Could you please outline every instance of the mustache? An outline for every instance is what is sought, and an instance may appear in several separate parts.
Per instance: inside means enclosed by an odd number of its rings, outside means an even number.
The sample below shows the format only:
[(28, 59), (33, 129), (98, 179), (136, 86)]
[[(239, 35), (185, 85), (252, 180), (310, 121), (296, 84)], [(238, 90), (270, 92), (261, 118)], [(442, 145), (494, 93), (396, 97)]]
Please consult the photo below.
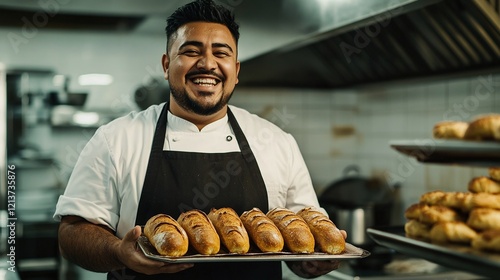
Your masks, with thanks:
[(192, 77), (198, 75), (208, 75), (217, 77), (217, 78), (223, 82), (225, 81), (225, 77), (221, 74), (214, 72), (216, 71), (210, 70), (206, 70), (200, 69), (202, 70), (195, 70), (190, 72), (186, 74), (186, 78), (190, 79)]

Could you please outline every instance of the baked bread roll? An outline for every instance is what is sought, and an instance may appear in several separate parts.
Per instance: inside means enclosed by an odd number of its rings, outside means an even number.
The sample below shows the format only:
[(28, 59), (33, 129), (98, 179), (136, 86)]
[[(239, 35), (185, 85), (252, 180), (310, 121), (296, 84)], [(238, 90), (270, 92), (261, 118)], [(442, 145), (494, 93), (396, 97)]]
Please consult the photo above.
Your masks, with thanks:
[(493, 230), (489, 230), (482, 232), (481, 233), (477, 235), (477, 237), (472, 240), (472, 247), (476, 249), (489, 251), (493, 251), (500, 252), (500, 231), (499, 229), (495, 229)]
[(306, 207), (297, 212), (297, 215), (304, 219), (311, 231), (314, 237), (316, 244), (320, 251), (325, 253), (332, 254), (341, 254), (345, 249), (345, 240), (342, 234), (335, 224), (323, 213), (316, 209), (312, 207)]
[(427, 208), (422, 209), (419, 221), (423, 223), (434, 224), (440, 222), (446, 222), (463, 221), (463, 217), (457, 212), (447, 207), (439, 205), (434, 205)]
[(435, 191), (434, 191), (423, 194), (421, 197), (419, 202), (430, 205), (439, 205), (455, 209), (459, 209), (465, 212), (469, 211), (473, 207), (472, 202), (474, 195), (473, 193), (465, 192), (451, 192)]
[(498, 114), (486, 115), (488, 116), (479, 117), (470, 123), (465, 133), (464, 138), (468, 140), (500, 140), (500, 115)]
[(164, 214), (157, 214), (149, 219), (144, 226), (144, 234), (160, 255), (174, 257), (180, 257), (187, 253), (188, 247), (189, 246), (188, 237), (185, 231), (175, 219), (168, 215)]
[(406, 222), (404, 226), (405, 232), (408, 237), (415, 238), (430, 239), (430, 231), (432, 227), (431, 225), (426, 224), (422, 223), (417, 220), (413, 219), (411, 219)]
[(483, 192), (487, 193), (498, 194), (500, 193), (500, 183), (485, 176), (481, 176), (479, 177), (474, 178), (469, 182), (468, 186), (468, 190), (474, 193), (479, 193)]
[(218, 253), (220, 249), (220, 239), (212, 223), (205, 213), (200, 210), (195, 209), (188, 211), (181, 214), (178, 219), (179, 224), (184, 228), (189, 238), (189, 242), (194, 249), (199, 253), (205, 255), (213, 255)]
[(492, 179), (498, 182), (500, 182), (500, 167), (490, 167), (489, 170), (489, 175), (491, 178)]
[(500, 210), (498, 210), (487, 208), (476, 208), (471, 211), (467, 220), (467, 224), (471, 227), (475, 229), (480, 231), (492, 229), (500, 229)]
[(416, 203), (411, 205), (405, 210), (404, 215), (406, 219), (411, 220), (419, 220), (420, 218), (422, 208), (423, 209), (427, 207), (428, 207), (428, 205), (420, 203)]
[(314, 253), (315, 243), (314, 237), (308, 225), (303, 219), (293, 212), (287, 209), (281, 208), (275, 208), (269, 211), (267, 215), (279, 229), (283, 237), (286, 247), (293, 253)]
[(456, 211), (450, 208), (444, 206), (438, 205), (428, 205), (421, 203), (417, 203), (419, 204), (414, 204), (407, 208), (405, 212), (405, 217), (408, 219), (413, 219), (417, 220), (422, 223), (431, 225), (440, 222), (459, 221), (463, 221), (463, 217)]
[(430, 238), (432, 242), (441, 243), (470, 243), (477, 235), (477, 233), (463, 222), (458, 222), (442, 222), (435, 224), (432, 228), (430, 232)]
[(248, 234), (244, 226), (237, 213), (231, 208), (225, 208), (215, 209), (213, 208), (208, 215), (209, 218), (212, 222), (221, 240), (223, 245), (227, 248), (230, 253), (244, 254), (248, 252), (250, 246), (250, 242)]
[(471, 202), (470, 200), (470, 205), (466, 206), (470, 209), (477, 208), (487, 208), (500, 209), (500, 194), (480, 193), (478, 193), (473, 196)]
[(240, 218), (248, 233), (250, 237), (257, 247), (263, 252), (279, 252), (283, 250), (284, 244), (284, 240), (280, 231), (277, 227), (261, 210), (257, 208), (252, 209), (244, 212), (240, 217)]
[(464, 137), (465, 132), (467, 129), (469, 125), (467, 122), (451, 121), (444, 121), (442, 122), (436, 123), (434, 127), (433, 128), (433, 137), (437, 139), (463, 139)]

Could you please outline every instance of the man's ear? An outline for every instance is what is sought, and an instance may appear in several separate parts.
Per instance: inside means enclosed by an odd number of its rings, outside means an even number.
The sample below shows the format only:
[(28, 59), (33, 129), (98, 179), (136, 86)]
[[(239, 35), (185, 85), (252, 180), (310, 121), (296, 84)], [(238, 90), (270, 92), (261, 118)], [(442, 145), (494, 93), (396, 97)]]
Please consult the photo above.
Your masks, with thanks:
[(165, 80), (168, 80), (168, 72), (169, 62), (169, 58), (167, 54), (163, 54), (162, 57), (162, 65), (164, 73), (164, 76)]
[(238, 84), (239, 80), (238, 77), (240, 69), (240, 61), (238, 61), (240, 60), (236, 61), (236, 82), (234, 83)]

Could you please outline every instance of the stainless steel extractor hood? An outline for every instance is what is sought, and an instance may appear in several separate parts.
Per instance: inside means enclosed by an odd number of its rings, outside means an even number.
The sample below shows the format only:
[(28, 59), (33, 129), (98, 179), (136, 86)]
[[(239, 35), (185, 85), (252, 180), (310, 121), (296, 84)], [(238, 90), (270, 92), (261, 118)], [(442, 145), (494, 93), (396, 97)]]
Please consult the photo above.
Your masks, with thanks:
[[(310, 32), (293, 42), (242, 61), (242, 69), (240, 73), (240, 85), (245, 86), (325, 88), (337, 88), (365, 84), (478, 71), (500, 71), (500, 0), (378, 1), (331, 1), (331, 6), (318, 6), (328, 1), (310, 1), (316, 4), (316, 21), (309, 21)], [(354, 7), (351, 3), (358, 3), (359, 7)], [(298, 3), (303, 1), (296, 0), (291, 2)]]

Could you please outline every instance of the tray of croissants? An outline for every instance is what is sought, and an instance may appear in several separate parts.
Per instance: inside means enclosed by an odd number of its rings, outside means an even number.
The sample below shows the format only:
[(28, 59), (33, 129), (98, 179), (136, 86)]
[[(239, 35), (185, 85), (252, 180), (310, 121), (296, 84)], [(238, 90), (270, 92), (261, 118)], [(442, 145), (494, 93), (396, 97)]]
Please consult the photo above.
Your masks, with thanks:
[(391, 247), (397, 246), (401, 251), (419, 254), (425, 258), (430, 258), (434, 261), (459, 268), (466, 268), (477, 273), (488, 273), (497, 277), (500, 270), (500, 167), (489, 167), (486, 176), (473, 177), (467, 184), (467, 191), (443, 191), (439, 190), (427, 192), (420, 196), (419, 201), (409, 206), (405, 211), (406, 222), (402, 230), (393, 228), (389, 229), (369, 229), (368, 233), (375, 239)]
[(448, 163), (465, 163), (473, 165), (488, 166), (500, 164), (500, 114), (487, 114), (474, 117), (469, 121), (443, 121), (436, 123), (432, 129), (432, 139), (403, 140), (395, 140), (390, 142), (390, 146), (402, 153), (414, 157), (421, 162)]
[(370, 252), (345, 242), (343, 235), (333, 222), (321, 211), (313, 207), (305, 207), (296, 213), (288, 209), (282, 208), (275, 208), (265, 213), (256, 207), (238, 215), (231, 207), (218, 208), (214, 208), (208, 213), (195, 209), (181, 213), (177, 219), (165, 214), (158, 214), (150, 218), (143, 228), (143, 232), (138, 241), (138, 245), (146, 257), (160, 261), (177, 263), (216, 262), (256, 261), (340, 260), (362, 258), (369, 256)]

